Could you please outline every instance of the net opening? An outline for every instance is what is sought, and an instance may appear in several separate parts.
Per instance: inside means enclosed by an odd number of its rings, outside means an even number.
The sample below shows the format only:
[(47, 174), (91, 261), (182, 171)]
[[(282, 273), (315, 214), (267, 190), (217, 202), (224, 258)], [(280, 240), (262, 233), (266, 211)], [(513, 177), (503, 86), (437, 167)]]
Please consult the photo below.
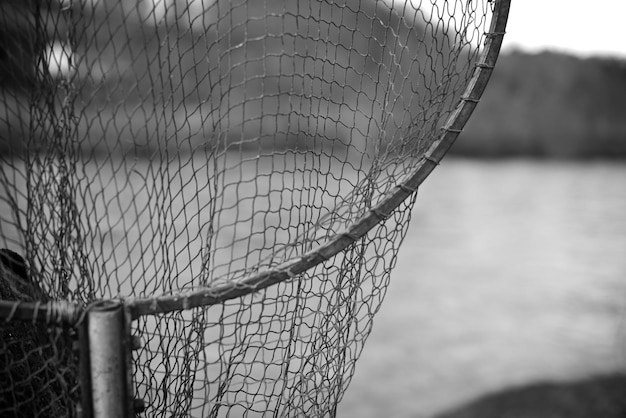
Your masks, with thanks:
[(509, 0), (383, 1), (225, 0), (23, 1), (11, 0), (0, 3), (0, 331), (0, 416), (75, 416), (81, 400), (93, 398), (81, 384), (85, 358), (79, 333), (91, 305), (104, 300), (120, 301), (133, 319), (130, 332), (144, 344), (132, 353), (132, 392), (143, 400), (148, 416), (334, 416), (384, 297), (420, 186), (448, 151), (477, 105), (497, 61), (509, 11)]

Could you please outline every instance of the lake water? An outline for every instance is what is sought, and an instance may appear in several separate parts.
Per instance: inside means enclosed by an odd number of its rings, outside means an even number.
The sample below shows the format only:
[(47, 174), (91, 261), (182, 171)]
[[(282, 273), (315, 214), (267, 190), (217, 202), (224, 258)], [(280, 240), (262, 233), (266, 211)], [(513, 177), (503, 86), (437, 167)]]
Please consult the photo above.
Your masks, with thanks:
[(339, 408), (339, 417), (423, 417), (492, 390), (540, 379), (570, 379), (626, 368), (626, 164), (617, 162), (550, 162), (518, 160), (492, 162), (446, 158), (420, 190), (409, 232), (401, 250), (388, 294), (377, 317), (352, 382)]
[[(566, 162), (522, 160), (488, 161), (446, 158), (420, 189), (408, 235), (403, 244), (387, 295), (379, 312), (352, 381), (339, 408), (339, 417), (422, 417), (493, 390), (540, 379), (569, 379), (626, 368), (626, 164), (622, 162)], [(151, 224), (153, 216), (144, 215), (137, 224), (114, 223), (111, 240), (132, 240), (132, 228)], [(130, 205), (150, 201), (131, 187), (125, 188), (120, 198)], [(190, 212), (196, 213), (185, 224), (201, 223), (203, 206), (191, 200)], [(132, 184), (142, 165), (120, 174), (120, 184)], [(103, 211), (102, 216), (120, 216), (112, 209)], [(194, 193), (199, 186), (184, 179)], [(112, 270), (121, 277), (123, 269)], [(96, 266), (106, 270), (107, 263)]]

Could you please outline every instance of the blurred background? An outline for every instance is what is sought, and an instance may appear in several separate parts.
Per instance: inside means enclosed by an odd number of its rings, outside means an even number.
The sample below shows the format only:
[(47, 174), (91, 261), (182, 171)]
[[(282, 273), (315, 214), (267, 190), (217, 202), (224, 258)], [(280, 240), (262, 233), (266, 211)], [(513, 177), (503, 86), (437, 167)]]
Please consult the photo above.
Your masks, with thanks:
[[(481, 103), (452, 150), (420, 190), (411, 225), (385, 299), (345, 397), (339, 407), (340, 417), (425, 417), (493, 391), (544, 380), (571, 381), (596, 375), (625, 371), (626, 365), (626, 128), (626, 51), (621, 23), (626, 7), (614, 1), (513, 0), (503, 52)], [(85, 47), (83, 63), (99, 84), (109, 70), (104, 63), (124, 74), (129, 67), (153, 76), (177, 56), (164, 54), (163, 63), (125, 63), (125, 50), (116, 55), (114, 41), (102, 47), (111, 54), (96, 61)], [(142, 83), (125, 85), (115, 80), (103, 85), (86, 108), (108, 120), (117, 120), (111, 109), (131, 87), (139, 102), (145, 98)], [(20, 42), (27, 42), (27, 34), (20, 37), (22, 22), (6, 19), (0, 32), (0, 58), (20, 65), (32, 60)], [(64, 43), (52, 44), (49, 62), (51, 74), (73, 71)], [(199, 105), (194, 118), (184, 121), (190, 139), (206, 136), (201, 126), (212, 120)], [(28, 84), (35, 75), (4, 65), (0, 85)], [(111, 140), (120, 136), (106, 124), (85, 126), (93, 138)], [(127, 130), (143, 132), (150, 117), (138, 112)], [(16, 93), (4, 107), (28, 110), (25, 98)], [(214, 111), (218, 106), (203, 98), (193, 99)], [(4, 0), (0, 6), (19, 8), (18, 0)], [(146, 133), (146, 144), (132, 143), (135, 153), (154, 138)], [(192, 87), (197, 87), (198, 79), (185, 74)], [(190, 66), (199, 65), (186, 54)], [(148, 47), (165, 48), (155, 41)], [(157, 19), (156, 6), (149, 17)], [(233, 80), (242, 75), (233, 70)], [(126, 108), (117, 107), (126, 118)], [(10, 132), (8, 124), (0, 132)], [(256, 133), (264, 126), (253, 126)], [(326, 132), (329, 137), (342, 133)]]
[(399, 262), (350, 387), (340, 408), (340, 417), (426, 417), (492, 392), (542, 381), (568, 382), (623, 371), (626, 367), (626, 115), (626, 47), (623, 41), (623, 18), (626, 7), (616, 2), (513, 0), (502, 54), (482, 101), (452, 150), (421, 188), (408, 235), (400, 251)]

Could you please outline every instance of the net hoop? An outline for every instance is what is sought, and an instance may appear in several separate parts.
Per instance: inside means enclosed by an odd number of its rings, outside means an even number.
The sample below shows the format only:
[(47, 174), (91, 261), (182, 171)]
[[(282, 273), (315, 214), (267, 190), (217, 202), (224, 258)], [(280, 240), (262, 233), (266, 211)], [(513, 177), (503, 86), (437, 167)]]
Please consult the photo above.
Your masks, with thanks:
[(489, 32), (485, 34), (484, 48), (475, 66), (474, 72), (461, 96), (460, 101), (442, 128), (442, 132), (418, 163), (406, 181), (397, 185), (374, 207), (345, 230), (336, 234), (326, 242), (298, 257), (283, 263), (275, 268), (254, 274), (242, 280), (179, 294), (172, 294), (147, 298), (127, 298), (125, 304), (133, 318), (148, 315), (161, 314), (198, 307), (214, 305), (255, 292), (299, 275), (336, 255), (363, 237), (376, 225), (387, 218), (403, 201), (413, 194), (439, 163), (453, 144), (469, 119), (478, 103), (488, 83), (500, 52), (507, 22), (510, 6), (510, 0), (493, 0), (493, 12)]

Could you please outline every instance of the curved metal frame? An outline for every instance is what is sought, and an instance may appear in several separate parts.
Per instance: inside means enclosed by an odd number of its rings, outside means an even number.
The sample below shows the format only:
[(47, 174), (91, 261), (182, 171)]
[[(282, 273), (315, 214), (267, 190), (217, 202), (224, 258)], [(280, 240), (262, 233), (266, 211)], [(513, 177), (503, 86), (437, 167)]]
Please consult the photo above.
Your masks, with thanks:
[[(123, 303), (130, 311), (132, 317), (157, 314), (216, 304), (248, 294), (252, 293), (298, 275), (334, 256), (367, 234), (375, 225), (384, 220), (407, 198), (412, 195), (438, 164), (453, 144), (473, 112), (485, 89), (497, 61), (505, 32), (510, 6), (510, 0), (489, 0), (495, 2), (489, 32), (485, 34), (484, 50), (475, 66), (474, 73), (468, 83), (459, 103), (449, 117), (441, 133), (418, 163), (416, 168), (406, 181), (396, 186), (373, 208), (344, 231), (335, 235), (325, 243), (295, 259), (286, 262), (270, 270), (258, 273), (238, 282), (234, 282), (177, 295), (166, 295), (148, 298), (128, 298)], [(50, 322), (53, 316), (53, 322), (76, 322), (82, 309), (78, 306), (67, 307), (68, 302), (49, 302), (48, 304), (0, 301), (0, 317), (28, 319)]]
[(510, 0), (493, 0), (495, 4), (489, 31), (486, 36), (483, 53), (476, 64), (473, 76), (469, 81), (458, 105), (449, 117), (441, 135), (431, 146), (419, 162), (411, 176), (403, 183), (399, 184), (375, 207), (359, 219), (346, 230), (333, 236), (329, 241), (295, 259), (284, 263), (271, 270), (258, 273), (240, 281), (178, 295), (169, 295), (153, 298), (126, 299), (126, 305), (130, 310), (133, 317), (163, 313), (216, 304), (254, 292), (298, 275), (334, 256), (364, 236), (374, 226), (385, 219), (407, 198), (412, 195), (438, 164), (453, 144), (474, 110), (481, 97), (490, 78), (500, 52), (510, 7)]

